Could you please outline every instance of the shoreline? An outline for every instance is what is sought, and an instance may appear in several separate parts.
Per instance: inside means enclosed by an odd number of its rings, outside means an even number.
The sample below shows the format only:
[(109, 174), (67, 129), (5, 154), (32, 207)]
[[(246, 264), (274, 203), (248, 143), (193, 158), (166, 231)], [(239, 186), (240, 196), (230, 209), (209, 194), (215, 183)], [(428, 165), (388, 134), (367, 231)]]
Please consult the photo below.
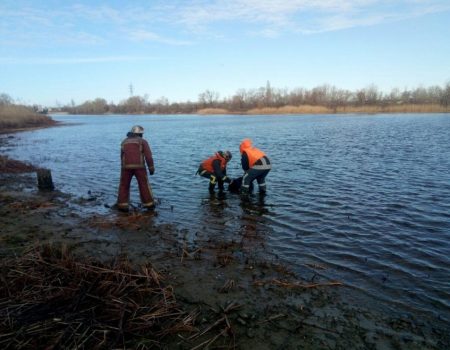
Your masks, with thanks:
[(450, 107), (445, 107), (438, 105), (403, 105), (381, 106), (363, 106), (359, 107), (353, 106), (346, 106), (330, 107), (314, 105), (303, 105), (300, 106), (264, 107), (238, 111), (231, 111), (227, 109), (214, 107), (199, 109), (194, 112), (188, 113), (177, 112), (171, 113), (144, 112), (126, 113), (113, 113), (113, 112), (85, 114), (87, 113), (76, 114), (67, 112), (52, 112), (48, 115), (74, 116), (79, 115), (102, 115), (106, 116), (123, 115), (239, 115), (243, 116), (262, 115), (319, 115), (323, 114), (340, 115), (345, 115), (404, 114), (446, 114), (450, 113)]
[[(38, 192), (33, 174), (16, 175), (0, 172), (0, 198), (1, 248), (0, 255), (3, 259), (21, 254), (33, 245), (49, 243), (66, 244), (78, 255), (107, 261), (116, 259), (120, 255), (126, 254), (135, 265), (149, 263), (164, 276), (164, 285), (172, 287), (178, 303), (187, 313), (196, 312), (195, 327), (204, 335), (188, 340), (192, 334), (180, 333), (181, 337), (167, 338), (164, 343), (170, 348), (207, 348), (208, 340), (217, 337), (212, 346), (234, 344), (241, 349), (306, 348), (389, 348), (412, 349), (446, 349), (450, 344), (449, 335), (445, 333), (445, 324), (428, 320), (416, 320), (406, 316), (400, 318), (381, 314), (351, 303), (342, 295), (350, 292), (346, 286), (319, 278), (313, 281), (297, 275), (281, 264), (267, 259), (267, 255), (254, 255), (254, 246), (264, 244), (264, 237), (257, 232), (249, 232), (238, 242), (224, 240), (193, 243), (183, 239), (184, 232), (170, 223), (159, 224), (156, 219), (157, 213), (137, 212), (123, 214), (112, 211), (106, 215), (87, 214), (82, 210), (95, 203), (95, 198), (77, 198), (57, 191)], [(312, 267), (312, 272), (319, 271), (320, 267)], [(212, 328), (217, 321), (225, 319)]]

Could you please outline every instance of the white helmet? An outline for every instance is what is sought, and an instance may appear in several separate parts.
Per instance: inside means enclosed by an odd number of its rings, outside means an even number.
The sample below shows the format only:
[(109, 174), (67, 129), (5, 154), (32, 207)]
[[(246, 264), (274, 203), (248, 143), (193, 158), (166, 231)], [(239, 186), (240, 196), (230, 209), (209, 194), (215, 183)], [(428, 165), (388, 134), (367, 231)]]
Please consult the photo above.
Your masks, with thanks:
[(144, 129), (143, 127), (139, 125), (136, 125), (131, 128), (131, 133), (138, 134), (142, 134), (144, 133)]

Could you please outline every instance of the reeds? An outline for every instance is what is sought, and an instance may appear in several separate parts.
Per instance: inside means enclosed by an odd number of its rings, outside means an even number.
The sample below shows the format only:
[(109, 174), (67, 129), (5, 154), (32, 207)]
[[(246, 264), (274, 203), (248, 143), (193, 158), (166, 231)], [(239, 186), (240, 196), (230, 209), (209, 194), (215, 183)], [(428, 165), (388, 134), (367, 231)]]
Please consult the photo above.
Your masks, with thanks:
[(247, 111), (246, 114), (258, 115), (259, 114), (317, 114), (324, 114), (333, 113), (333, 110), (324, 106), (303, 105), (299, 106), (292, 106), (286, 105), (288, 106), (278, 107), (280, 108), (274, 107), (255, 108)]
[(220, 108), (205, 108), (197, 111), (197, 114), (205, 115), (218, 114), (230, 114), (230, 111), (226, 109)]
[(16, 105), (0, 105), (0, 130), (5, 129), (16, 129), (49, 125), (54, 124), (54, 120), (47, 116), (36, 113), (30, 109), (24, 106)]
[[(370, 105), (356, 106), (350, 105), (333, 107), (322, 105), (303, 105), (295, 106), (289, 105), (278, 107), (267, 107), (255, 108), (240, 112), (237, 114), (258, 115), (278, 115), (301, 114), (345, 114), (349, 113), (360, 114), (399, 113), (446, 113), (450, 112), (450, 108), (436, 104), (380, 104), (378, 105)], [(218, 108), (207, 108), (197, 111), (198, 114), (210, 115), (215, 114), (235, 114), (238, 112), (232, 112), (226, 109)]]
[(337, 107), (335, 113), (366, 113), (370, 114), (379, 113), (446, 113), (450, 112), (450, 109), (444, 106), (436, 104), (392, 104), (388, 105), (375, 105), (357, 106), (353, 106)]
[(3, 261), (0, 272), (1, 283), (0, 290), (0, 349), (97, 349), (126, 348), (143, 349), (161, 347), (164, 337), (181, 332), (195, 332), (194, 323), (196, 317), (183, 311), (178, 307), (172, 288), (163, 286), (163, 277), (149, 265), (141, 266), (139, 271), (135, 270), (126, 258), (119, 258), (109, 265), (97, 262), (77, 259), (65, 247), (46, 246), (32, 249), (22, 257)]

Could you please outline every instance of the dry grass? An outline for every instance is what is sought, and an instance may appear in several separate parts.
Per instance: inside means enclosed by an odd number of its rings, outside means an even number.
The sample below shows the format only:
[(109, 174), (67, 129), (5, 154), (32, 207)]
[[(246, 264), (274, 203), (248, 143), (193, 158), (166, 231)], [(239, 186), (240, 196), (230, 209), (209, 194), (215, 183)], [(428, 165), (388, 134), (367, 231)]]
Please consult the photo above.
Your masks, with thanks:
[(303, 106), (291, 106), (287, 105), (289, 106), (285, 106), (277, 108), (272, 107), (260, 108), (251, 109), (246, 112), (246, 114), (256, 115), (259, 114), (318, 114), (322, 114), (333, 113), (333, 110), (323, 106), (301, 105)]
[(220, 114), (230, 114), (230, 113), (227, 109), (217, 108), (204, 108), (206, 109), (201, 109), (197, 111), (197, 113), (203, 115)]
[(49, 125), (53, 124), (54, 122), (50, 117), (43, 115), (38, 114), (34, 112), (28, 108), (23, 106), (13, 105), (8, 105), (6, 106), (0, 106), (0, 130), (17, 129), (33, 127)]
[(450, 112), (450, 108), (445, 108), (444, 106), (435, 104), (400, 104), (398, 105), (374, 106), (355, 106), (339, 107), (336, 109), (336, 113), (370, 113), (368, 114), (377, 113), (443, 113)]
[(133, 268), (126, 258), (118, 259), (110, 265), (74, 257), (67, 249), (53, 246), (44, 246), (32, 250), (22, 257), (3, 261), (0, 270), (0, 348), (5, 349), (132, 349), (163, 348), (164, 337), (181, 333), (199, 333), (194, 326), (195, 316), (182, 311), (178, 306), (171, 286), (163, 286), (163, 277), (149, 265), (144, 265), (138, 270)]
[[(300, 114), (344, 114), (348, 113), (365, 114), (388, 113), (450, 113), (450, 108), (435, 104), (401, 104), (399, 105), (384, 105), (348, 106), (343, 106), (332, 108), (326, 106), (312, 105), (293, 106), (289, 105), (281, 107), (272, 107), (256, 108), (241, 112), (238, 114), (259, 115), (277, 115)], [(198, 111), (197, 113), (202, 115), (223, 114), (235, 114), (238, 112), (231, 112), (225, 109), (217, 108), (206, 108)]]

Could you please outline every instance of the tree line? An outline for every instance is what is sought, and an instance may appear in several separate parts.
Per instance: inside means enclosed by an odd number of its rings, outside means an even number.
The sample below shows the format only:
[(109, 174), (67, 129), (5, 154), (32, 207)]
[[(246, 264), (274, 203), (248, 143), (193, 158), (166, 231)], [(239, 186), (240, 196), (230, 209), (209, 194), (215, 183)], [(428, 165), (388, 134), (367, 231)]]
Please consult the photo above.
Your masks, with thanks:
[(303, 88), (287, 89), (273, 88), (268, 81), (266, 86), (255, 89), (241, 89), (229, 97), (221, 98), (218, 92), (211, 90), (206, 90), (198, 95), (198, 100), (194, 102), (170, 102), (167, 98), (163, 97), (151, 102), (147, 96), (131, 96), (117, 104), (109, 103), (104, 98), (97, 98), (78, 105), (72, 104), (61, 108), (62, 111), (74, 114), (96, 114), (113, 113), (122, 114), (145, 113), (167, 114), (184, 113), (194, 113), (200, 110), (210, 108), (221, 109), (236, 113), (244, 113), (249, 110), (258, 108), (292, 106), (324, 106), (332, 109), (349, 106), (382, 106), (407, 104), (438, 105), (448, 108), (450, 104), (450, 82), (443, 86), (419, 87), (411, 90), (394, 88), (388, 93), (383, 92), (374, 85), (354, 91), (339, 88), (329, 85), (323, 85), (310, 89)]
[(186, 114), (195, 113), (204, 109), (219, 109), (234, 113), (244, 113), (252, 109), (271, 108), (278, 108), (286, 106), (300, 107), (305, 106), (322, 106), (335, 111), (339, 109), (341, 111), (347, 107), (353, 107), (419, 105), (441, 106), (445, 109), (450, 108), (450, 82), (442, 86), (419, 87), (412, 89), (403, 89), (395, 88), (388, 92), (384, 92), (374, 85), (353, 91), (342, 89), (329, 85), (323, 85), (308, 89), (304, 88), (286, 89), (274, 88), (268, 81), (265, 86), (254, 89), (241, 89), (231, 96), (221, 98), (218, 92), (211, 90), (206, 90), (198, 95), (198, 101), (170, 102), (165, 96), (150, 102), (148, 95), (140, 96), (132, 96), (116, 104), (103, 98), (98, 98), (86, 101), (78, 105), (73, 101), (68, 105), (59, 107), (58, 110), (72, 114), (137, 114), (141, 113), (150, 114)]

